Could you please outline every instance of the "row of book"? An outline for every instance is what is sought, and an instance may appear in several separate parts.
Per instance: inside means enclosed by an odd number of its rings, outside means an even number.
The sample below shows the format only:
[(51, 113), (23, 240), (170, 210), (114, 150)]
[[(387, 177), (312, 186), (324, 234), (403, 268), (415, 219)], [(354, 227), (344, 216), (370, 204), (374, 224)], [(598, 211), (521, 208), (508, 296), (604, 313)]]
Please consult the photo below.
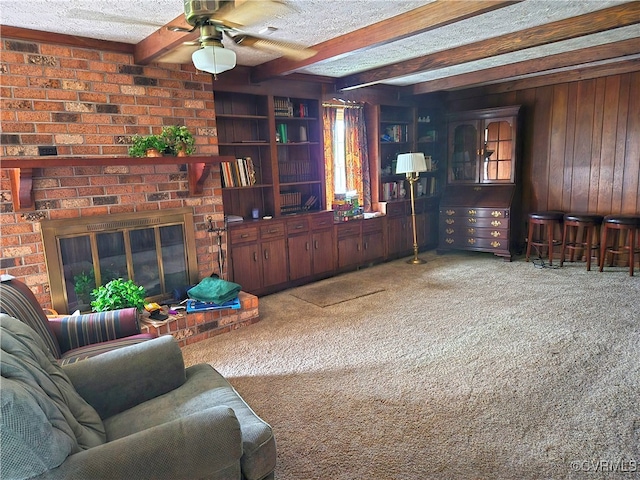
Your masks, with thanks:
[(311, 161), (291, 161), (287, 162), (279, 162), (279, 174), (280, 182), (284, 183), (293, 182), (300, 182), (313, 180), (313, 167)]
[(237, 158), (234, 162), (221, 162), (220, 165), (223, 187), (233, 187), (250, 186), (256, 184), (256, 175), (254, 165), (251, 157), (245, 157), (241, 158)]
[(385, 128), (385, 132), (381, 136), (381, 142), (408, 142), (408, 126), (403, 124), (397, 124), (395, 125), (391, 125)]
[(309, 117), (309, 111), (307, 103), (301, 102), (292, 102), (290, 98), (276, 97), (274, 100), (274, 104), (275, 116), (282, 117)]

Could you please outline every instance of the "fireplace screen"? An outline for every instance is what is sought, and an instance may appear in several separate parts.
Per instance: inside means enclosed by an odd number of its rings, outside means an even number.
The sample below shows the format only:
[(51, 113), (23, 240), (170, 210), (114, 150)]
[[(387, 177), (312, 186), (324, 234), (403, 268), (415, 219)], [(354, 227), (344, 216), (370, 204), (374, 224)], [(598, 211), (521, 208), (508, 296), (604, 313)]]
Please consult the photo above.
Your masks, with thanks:
[(197, 268), (192, 213), (189, 208), (155, 213), (141, 218), (139, 213), (105, 217), (91, 217), (84, 219), (43, 221), (42, 229), (54, 308), (61, 313), (91, 310), (91, 293), (96, 286), (103, 285), (115, 278), (132, 279), (135, 283), (144, 287), (149, 301), (156, 301), (171, 297), (174, 289), (180, 289), (197, 281)]

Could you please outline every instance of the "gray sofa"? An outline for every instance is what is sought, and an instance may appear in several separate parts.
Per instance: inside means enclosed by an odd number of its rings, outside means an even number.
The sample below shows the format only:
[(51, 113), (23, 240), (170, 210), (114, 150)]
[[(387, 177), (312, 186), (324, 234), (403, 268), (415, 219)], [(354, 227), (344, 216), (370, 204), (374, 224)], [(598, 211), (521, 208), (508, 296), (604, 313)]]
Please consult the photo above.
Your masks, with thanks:
[(258, 417), (223, 377), (209, 365), (201, 364), (185, 368), (180, 348), (170, 335), (105, 353), (70, 365), (60, 366), (35, 331), (15, 318), (0, 313), (1, 370), (0, 410), (0, 476), (4, 479), (153, 479), (239, 479), (254, 480), (273, 479), (276, 460), (276, 446), (271, 427)]

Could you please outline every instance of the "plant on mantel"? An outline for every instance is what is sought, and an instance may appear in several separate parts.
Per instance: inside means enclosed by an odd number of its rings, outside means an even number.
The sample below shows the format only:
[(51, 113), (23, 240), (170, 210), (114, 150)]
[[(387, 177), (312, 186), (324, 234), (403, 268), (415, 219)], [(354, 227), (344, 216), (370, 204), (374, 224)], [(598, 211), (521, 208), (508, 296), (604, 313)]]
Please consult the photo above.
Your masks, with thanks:
[(129, 155), (132, 157), (148, 157), (161, 156), (165, 154), (176, 156), (185, 156), (190, 155), (195, 152), (195, 139), (186, 126), (176, 126), (163, 126), (161, 134), (144, 136), (136, 135), (132, 136), (132, 144), (129, 149)]
[(181, 156), (190, 155), (195, 152), (195, 139), (192, 134), (186, 126), (179, 126), (176, 125), (163, 127), (161, 136), (164, 138), (167, 145), (166, 151), (176, 156)]
[(167, 143), (165, 138), (161, 135), (149, 135), (145, 136), (135, 135), (132, 138), (132, 144), (129, 148), (129, 155), (132, 157), (154, 157), (161, 156), (167, 148)]

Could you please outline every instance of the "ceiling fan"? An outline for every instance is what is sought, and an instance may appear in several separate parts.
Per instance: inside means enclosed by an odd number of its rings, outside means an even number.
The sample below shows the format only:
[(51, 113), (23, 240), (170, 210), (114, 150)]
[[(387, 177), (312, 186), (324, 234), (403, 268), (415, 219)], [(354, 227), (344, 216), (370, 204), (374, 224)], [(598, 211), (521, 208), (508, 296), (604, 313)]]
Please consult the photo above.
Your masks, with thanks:
[(241, 29), (247, 25), (253, 24), (264, 18), (286, 13), (291, 10), (290, 6), (279, 0), (188, 0), (184, 0), (185, 19), (192, 29), (168, 26), (171, 31), (192, 32), (199, 28), (200, 36), (196, 42), (185, 42), (181, 53), (176, 52), (168, 61), (175, 60), (176, 56), (184, 55), (185, 50), (189, 50), (194, 64), (197, 69), (215, 74), (234, 68), (236, 64), (236, 55), (233, 50), (225, 49), (223, 43), (223, 35), (235, 44), (277, 54), (297, 60), (305, 59), (315, 55), (315, 51), (295, 43), (282, 41), (250, 34)]

